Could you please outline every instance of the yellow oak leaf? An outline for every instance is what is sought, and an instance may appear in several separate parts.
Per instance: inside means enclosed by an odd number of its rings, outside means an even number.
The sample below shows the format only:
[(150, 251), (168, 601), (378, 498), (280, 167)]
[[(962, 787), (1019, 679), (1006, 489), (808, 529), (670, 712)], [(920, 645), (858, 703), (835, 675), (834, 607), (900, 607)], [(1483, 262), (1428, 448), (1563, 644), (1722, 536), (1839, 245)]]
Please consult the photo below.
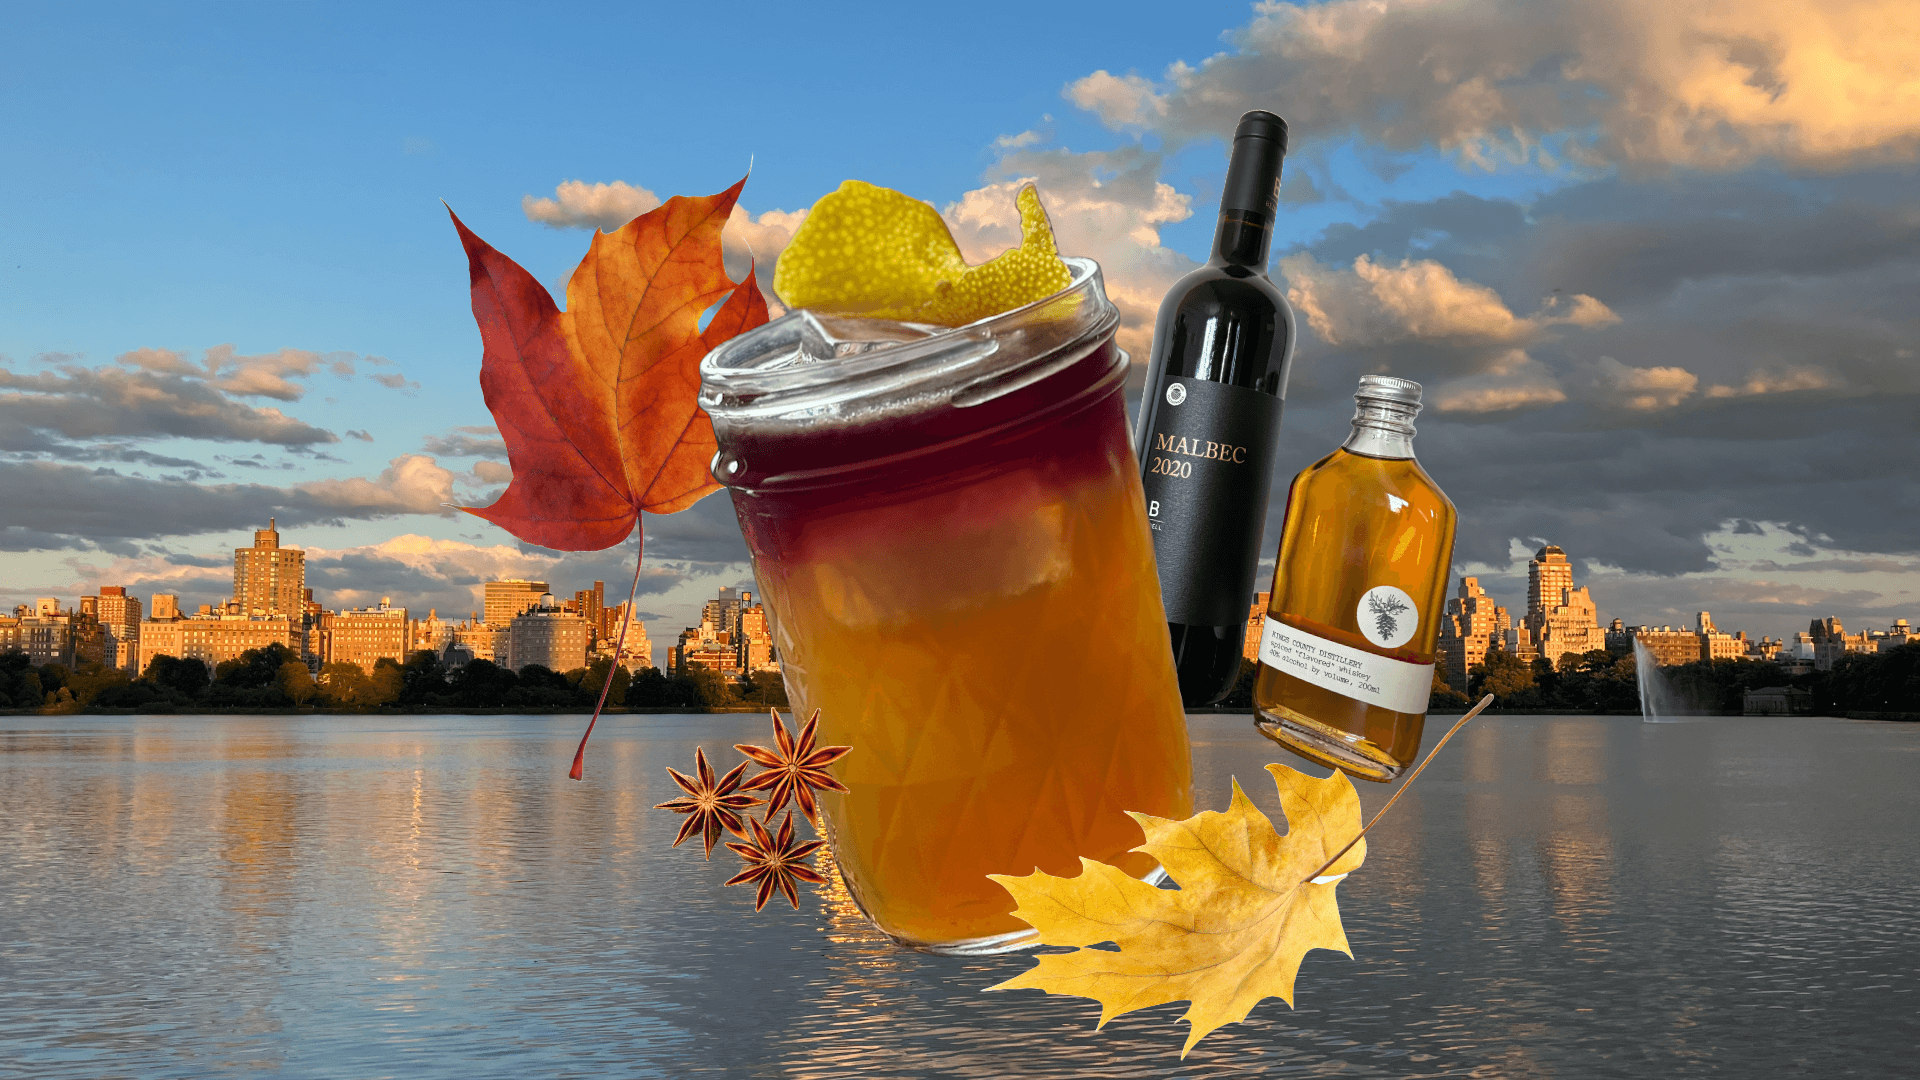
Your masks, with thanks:
[[(1341, 772), (1320, 780), (1281, 765), (1266, 766), (1275, 779), (1289, 831), (1283, 838), (1234, 781), (1230, 807), (1177, 821), (1132, 812), (1147, 838), (1137, 850), (1155, 857), (1181, 888), (1159, 889), (1112, 866), (1084, 859), (1077, 877), (990, 875), (1017, 900), (1016, 916), (1037, 928), (1040, 944), (1079, 947), (1075, 952), (1039, 955), (1035, 967), (990, 989), (1028, 988), (1098, 1000), (1102, 1009), (1099, 1026), (1126, 1012), (1182, 1000), (1192, 1003), (1182, 1018), (1191, 1024), (1182, 1057), (1209, 1031), (1244, 1019), (1259, 1001), (1274, 995), (1292, 1005), (1295, 977), (1306, 952), (1319, 947), (1352, 955), (1334, 898), (1337, 881), (1360, 866), (1367, 852), (1363, 838), (1329, 867), (1328, 861), (1361, 832), (1361, 806), (1351, 781)], [(1110, 941), (1119, 951), (1087, 947)]]

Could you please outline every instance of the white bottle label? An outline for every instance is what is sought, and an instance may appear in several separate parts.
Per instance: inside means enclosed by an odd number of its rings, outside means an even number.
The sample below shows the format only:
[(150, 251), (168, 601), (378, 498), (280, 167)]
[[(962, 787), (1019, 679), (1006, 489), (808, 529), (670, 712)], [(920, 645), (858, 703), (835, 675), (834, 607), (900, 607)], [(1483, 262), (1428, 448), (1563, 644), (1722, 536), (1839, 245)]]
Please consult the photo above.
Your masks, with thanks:
[(1266, 617), (1259, 661), (1311, 684), (1375, 706), (1402, 713), (1425, 714), (1431, 693), (1433, 664), (1414, 664), (1370, 653), (1287, 626), (1270, 616)]
[(1412, 640), (1419, 623), (1419, 613), (1411, 596), (1395, 586), (1381, 585), (1368, 590), (1361, 598), (1356, 610), (1356, 621), (1362, 633), (1372, 644), (1384, 648), (1397, 648)]

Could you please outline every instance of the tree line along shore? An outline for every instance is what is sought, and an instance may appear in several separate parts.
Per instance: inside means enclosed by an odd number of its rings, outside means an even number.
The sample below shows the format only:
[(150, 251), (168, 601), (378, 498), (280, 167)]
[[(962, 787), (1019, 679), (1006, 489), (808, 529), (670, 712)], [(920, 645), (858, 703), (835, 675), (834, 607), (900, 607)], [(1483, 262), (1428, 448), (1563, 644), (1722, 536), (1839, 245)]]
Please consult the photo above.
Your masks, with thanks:
[[(1829, 670), (1796, 675), (1770, 661), (1724, 659), (1658, 667), (1664, 702), (1673, 715), (1744, 715), (1747, 692), (1772, 687), (1786, 687), (1809, 692), (1810, 716), (1920, 719), (1920, 644), (1909, 644), (1885, 653), (1847, 653)], [(1557, 666), (1538, 659), (1528, 661), (1494, 648), (1482, 663), (1471, 667), (1466, 688), (1450, 687), (1436, 671), (1428, 709), (1433, 714), (1458, 714), (1489, 692), (1495, 695), (1493, 713), (1638, 715), (1641, 711), (1639, 672), (1635, 659), (1602, 650), (1563, 655)], [(1243, 660), (1241, 675), (1232, 692), (1215, 709), (1222, 712), (1251, 710), (1256, 664)]]
[[(605, 684), (611, 657), (562, 673), (532, 664), (516, 672), (486, 660), (473, 660), (449, 672), (434, 651), (416, 651), (403, 664), (383, 657), (370, 672), (348, 662), (324, 665), (316, 680), (300, 657), (278, 643), (246, 652), (211, 669), (202, 660), (157, 656), (139, 677), (89, 661), (70, 669), (60, 664), (32, 665), (23, 653), (0, 654), (0, 709), (114, 713), (472, 711), (591, 712)], [(704, 669), (680, 676), (647, 666), (636, 673), (616, 667), (606, 703), (612, 708), (692, 711), (788, 706), (784, 686), (778, 674), (761, 671), (746, 679), (732, 679)]]
[[(587, 712), (594, 708), (612, 660), (560, 673), (533, 664), (516, 672), (481, 659), (448, 671), (432, 651), (415, 652), (404, 664), (382, 658), (369, 673), (352, 664), (326, 664), (316, 680), (296, 654), (277, 643), (209, 668), (203, 661), (159, 656), (138, 677), (97, 663), (33, 665), (22, 652), (0, 653), (0, 711), (117, 713), (466, 711)], [(1920, 643), (1881, 653), (1847, 653), (1829, 670), (1795, 675), (1768, 661), (1722, 659), (1657, 668), (1666, 701), (1675, 715), (1742, 715), (1747, 691), (1787, 686), (1810, 694), (1811, 715), (1920, 719)], [(1458, 714), (1487, 692), (1495, 695), (1494, 711), (1512, 713), (1639, 714), (1639, 674), (1634, 659), (1599, 650), (1563, 656), (1557, 666), (1491, 649), (1484, 663), (1473, 666), (1465, 689), (1450, 687), (1436, 674), (1428, 711)], [(741, 680), (702, 669), (683, 676), (649, 667), (634, 673), (617, 668), (606, 702), (616, 710), (714, 711), (789, 705), (780, 676), (763, 671)], [(1239, 681), (1214, 711), (1250, 711), (1256, 664), (1244, 661)]]

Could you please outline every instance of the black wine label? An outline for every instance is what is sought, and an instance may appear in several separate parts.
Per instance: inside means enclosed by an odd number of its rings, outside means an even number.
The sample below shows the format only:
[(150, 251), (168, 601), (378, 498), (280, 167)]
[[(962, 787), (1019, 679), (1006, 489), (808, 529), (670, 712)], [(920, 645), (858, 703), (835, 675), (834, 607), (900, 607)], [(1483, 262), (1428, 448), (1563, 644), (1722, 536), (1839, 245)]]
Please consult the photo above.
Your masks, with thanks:
[(1255, 390), (1174, 375), (1159, 391), (1145, 445), (1138, 448), (1164, 604), (1169, 622), (1213, 626), (1237, 624), (1246, 621), (1277, 450), (1283, 400)]

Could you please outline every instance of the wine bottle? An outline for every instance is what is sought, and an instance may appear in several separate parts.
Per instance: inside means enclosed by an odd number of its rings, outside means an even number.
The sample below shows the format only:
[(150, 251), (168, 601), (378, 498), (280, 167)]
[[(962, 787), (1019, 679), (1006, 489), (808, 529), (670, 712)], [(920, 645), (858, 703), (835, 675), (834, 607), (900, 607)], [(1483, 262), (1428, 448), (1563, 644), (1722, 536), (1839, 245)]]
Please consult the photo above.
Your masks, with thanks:
[(1294, 313), (1266, 271), (1287, 136), (1286, 122), (1270, 112), (1246, 112), (1237, 127), (1210, 261), (1177, 281), (1159, 308), (1135, 437), (1180, 691), (1186, 706), (1209, 705), (1227, 695), (1239, 673), (1295, 335)]
[(1302, 471), (1290, 486), (1254, 686), (1255, 725), (1262, 733), (1308, 759), (1368, 780), (1388, 781), (1402, 773), (1418, 752), (1431, 688), (1434, 657), (1455, 532), (1455, 508), (1415, 460), (1412, 442), (1422, 389), (1417, 382), (1381, 376), (1361, 377), (1352, 433), (1339, 449)]

